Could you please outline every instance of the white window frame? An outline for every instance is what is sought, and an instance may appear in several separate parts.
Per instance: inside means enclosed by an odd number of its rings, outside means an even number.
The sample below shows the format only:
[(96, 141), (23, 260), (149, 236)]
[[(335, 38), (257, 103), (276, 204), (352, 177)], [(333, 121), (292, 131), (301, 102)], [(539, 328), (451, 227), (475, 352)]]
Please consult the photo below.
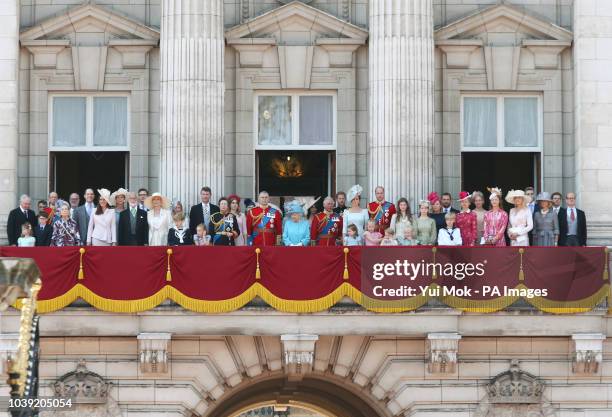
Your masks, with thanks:
[[(336, 150), (337, 140), (337, 92), (328, 90), (259, 90), (254, 93), (253, 106), (253, 141), (255, 150)], [(259, 108), (258, 101), (260, 96), (287, 96), (291, 97), (291, 106), (292, 112), (291, 116), (292, 130), (292, 140), (291, 144), (285, 145), (260, 145), (258, 140), (259, 126)], [(300, 125), (299, 127), (300, 103), (300, 96), (328, 96), (332, 97), (332, 118), (333, 122), (332, 133), (332, 145), (300, 145), (299, 142)]]
[[(542, 94), (529, 94), (521, 93), (515, 94), (511, 93), (495, 94), (475, 93), (461, 94), (460, 119), (460, 129), (461, 151), (464, 152), (542, 152), (543, 146), (543, 105)], [(538, 111), (538, 145), (534, 147), (514, 147), (505, 145), (505, 123), (504, 98), (536, 98)], [(497, 98), (497, 146), (493, 147), (473, 147), (465, 145), (464, 130), (464, 98)]]
[[(113, 151), (130, 151), (131, 138), (130, 97), (129, 93), (117, 92), (98, 92), (89, 94), (77, 93), (57, 93), (49, 94), (48, 101), (48, 148), (50, 152), (70, 151), (74, 152), (83, 151), (94, 151), (98, 152)], [(126, 146), (95, 146), (93, 142), (93, 136), (94, 122), (93, 118), (94, 110), (94, 97), (125, 97), (127, 100)], [(54, 110), (53, 101), (55, 97), (77, 97), (86, 99), (86, 142), (85, 146), (55, 146), (53, 140), (53, 112)]]

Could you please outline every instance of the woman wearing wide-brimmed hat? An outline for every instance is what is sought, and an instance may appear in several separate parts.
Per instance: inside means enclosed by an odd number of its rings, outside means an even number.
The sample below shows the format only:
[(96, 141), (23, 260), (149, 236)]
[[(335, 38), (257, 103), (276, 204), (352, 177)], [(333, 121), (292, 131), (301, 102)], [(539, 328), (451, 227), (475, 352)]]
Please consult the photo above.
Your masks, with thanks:
[(478, 232), (477, 231), (477, 216), (475, 212), (470, 209), (472, 195), (465, 191), (460, 191), (458, 200), (461, 206), (461, 212), (456, 215), (456, 226), (460, 229), (463, 246), (474, 246), (476, 242)]
[(170, 208), (171, 205), (169, 199), (159, 193), (154, 193), (145, 199), (144, 204), (148, 209), (147, 218), (149, 229), (149, 246), (164, 246), (168, 244), (168, 231), (173, 223), (172, 220)]
[(304, 207), (297, 201), (293, 200), (285, 205), (287, 221), (285, 223), (283, 227), (283, 244), (286, 246), (308, 246), (310, 243), (310, 226), (308, 221), (303, 218)]
[(543, 192), (538, 194), (536, 200), (540, 207), (540, 210), (536, 210), (533, 215), (533, 222), (534, 226), (533, 231), (533, 242), (534, 246), (557, 246), (559, 235), (559, 226), (558, 217), (552, 209), (552, 198), (548, 192)]
[(511, 242), (511, 246), (529, 246), (529, 233), (533, 228), (533, 217), (528, 205), (531, 201), (531, 197), (525, 194), (524, 190), (512, 190), (507, 193), (506, 200), (507, 202), (516, 206), (510, 210), (509, 219), (510, 226), (507, 231), (509, 237)]
[(117, 241), (116, 236), (117, 229), (116, 226), (116, 218), (114, 210), (111, 207), (111, 194), (109, 190), (102, 188), (104, 189), (98, 189), (99, 197), (99, 202), (95, 212), (90, 218), (88, 226), (87, 239), (87, 244), (95, 246), (115, 246)]

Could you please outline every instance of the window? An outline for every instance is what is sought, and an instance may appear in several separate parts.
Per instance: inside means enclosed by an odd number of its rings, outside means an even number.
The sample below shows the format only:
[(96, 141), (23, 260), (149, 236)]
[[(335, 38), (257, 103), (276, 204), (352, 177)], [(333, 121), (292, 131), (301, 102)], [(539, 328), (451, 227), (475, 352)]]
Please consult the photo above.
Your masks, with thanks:
[(49, 115), (50, 149), (55, 150), (90, 150), (94, 148), (98, 150), (128, 150), (129, 125), (128, 108), (128, 96), (94, 95), (85, 96), (65, 95), (55, 95), (50, 97)]
[(463, 151), (537, 151), (541, 150), (543, 128), (541, 102), (540, 96), (528, 96), (516, 95), (494, 96), (487, 95), (473, 96), (469, 95), (462, 98), (462, 109), (461, 130)]
[(302, 149), (333, 149), (335, 142), (336, 123), (335, 110), (335, 96), (329, 93), (287, 94), (276, 92), (272, 93), (260, 93), (255, 96), (256, 110), (256, 148), (261, 149), (287, 149), (291, 148)]

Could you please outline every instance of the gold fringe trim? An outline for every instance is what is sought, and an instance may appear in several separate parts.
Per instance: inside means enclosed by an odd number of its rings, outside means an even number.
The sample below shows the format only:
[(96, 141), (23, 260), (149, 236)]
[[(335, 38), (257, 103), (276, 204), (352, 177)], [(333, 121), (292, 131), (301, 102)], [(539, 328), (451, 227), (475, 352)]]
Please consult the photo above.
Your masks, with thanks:
[(609, 248), (605, 247), (604, 250), (604, 265), (603, 280), (605, 281), (609, 280)]
[[(188, 310), (201, 313), (225, 313), (239, 309), (258, 296), (276, 310), (291, 313), (312, 313), (326, 310), (333, 306), (344, 297), (349, 297), (358, 304), (370, 311), (384, 313), (396, 313), (414, 310), (426, 304), (429, 299), (438, 299), (450, 307), (468, 312), (488, 313), (498, 311), (511, 305), (522, 297), (501, 297), (490, 300), (472, 300), (451, 296), (437, 297), (422, 295), (394, 301), (378, 300), (369, 297), (347, 282), (343, 282), (336, 290), (321, 298), (310, 300), (287, 300), (276, 296), (257, 281), (241, 294), (229, 299), (216, 301), (196, 299), (188, 296), (171, 286), (166, 286), (151, 296), (137, 300), (120, 300), (108, 299), (97, 295), (80, 283), (64, 294), (51, 300), (38, 301), (37, 306), (38, 313), (47, 313), (60, 310), (80, 298), (99, 310), (120, 313), (134, 313), (152, 309), (168, 299), (172, 300)], [(611, 295), (611, 286), (606, 284), (594, 294), (581, 300), (562, 302), (548, 300), (542, 297), (524, 298), (532, 305), (542, 311), (557, 314), (566, 314), (587, 312)], [(13, 306), (20, 309), (23, 303), (19, 299)], [(433, 289), (441, 287), (433, 282), (428, 288)], [(527, 289), (525, 285), (520, 284), (515, 289)]]

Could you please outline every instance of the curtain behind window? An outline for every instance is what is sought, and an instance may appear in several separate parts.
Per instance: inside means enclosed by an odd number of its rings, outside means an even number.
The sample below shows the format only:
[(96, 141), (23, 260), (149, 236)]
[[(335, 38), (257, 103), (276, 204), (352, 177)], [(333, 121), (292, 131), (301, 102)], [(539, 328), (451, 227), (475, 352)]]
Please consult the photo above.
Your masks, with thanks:
[(94, 112), (93, 117), (94, 125), (93, 136), (94, 146), (127, 146), (127, 97), (94, 97)]
[(261, 145), (291, 145), (292, 141), (291, 106), (291, 96), (260, 96), (258, 99), (258, 113), (259, 117), (258, 124), (258, 143)]
[(333, 145), (333, 99), (329, 96), (302, 96), (300, 99), (300, 145)]
[(504, 98), (504, 105), (505, 131), (505, 146), (510, 147), (538, 147), (538, 107), (537, 98), (516, 98)]
[(86, 145), (86, 99), (83, 97), (53, 97), (53, 146), (65, 146), (69, 147)]
[(497, 98), (473, 97), (464, 97), (464, 104), (463, 126), (464, 130), (464, 146), (469, 147), (497, 147)]

